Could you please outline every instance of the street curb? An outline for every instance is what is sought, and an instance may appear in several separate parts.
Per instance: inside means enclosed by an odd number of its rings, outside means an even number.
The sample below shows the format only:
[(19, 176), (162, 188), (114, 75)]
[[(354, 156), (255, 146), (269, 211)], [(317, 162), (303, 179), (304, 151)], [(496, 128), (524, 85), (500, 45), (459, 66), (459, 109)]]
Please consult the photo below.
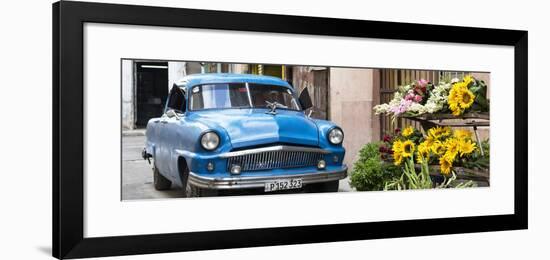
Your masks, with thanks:
[(145, 136), (146, 130), (142, 129), (138, 130), (126, 130), (122, 131), (122, 136)]

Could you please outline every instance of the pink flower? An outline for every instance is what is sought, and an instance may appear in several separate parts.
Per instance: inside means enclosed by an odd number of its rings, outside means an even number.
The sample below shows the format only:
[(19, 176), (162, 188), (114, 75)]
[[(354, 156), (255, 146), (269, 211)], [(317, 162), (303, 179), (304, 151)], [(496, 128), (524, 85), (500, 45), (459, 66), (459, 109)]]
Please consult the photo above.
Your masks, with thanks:
[(421, 95), (425, 94), (427, 86), (429, 82), (430, 81), (424, 80), (426, 79), (422, 79), (417, 81), (414, 88), (414, 92), (418, 93), (416, 94), (421, 94)]
[(428, 83), (428, 81), (424, 79), (419, 79), (421, 80), (417, 81), (417, 84), (421, 86), (422, 87), (426, 87), (426, 86)]
[(414, 101), (418, 103), (422, 101), (422, 96), (418, 95), (417, 94), (414, 98)]
[(391, 108), (390, 111), (392, 112), (396, 115), (403, 114), (401, 113), (407, 112), (408, 109), (411, 105), (413, 101), (412, 100), (408, 100), (402, 99), (404, 100), (401, 100), (400, 104), (396, 106)]

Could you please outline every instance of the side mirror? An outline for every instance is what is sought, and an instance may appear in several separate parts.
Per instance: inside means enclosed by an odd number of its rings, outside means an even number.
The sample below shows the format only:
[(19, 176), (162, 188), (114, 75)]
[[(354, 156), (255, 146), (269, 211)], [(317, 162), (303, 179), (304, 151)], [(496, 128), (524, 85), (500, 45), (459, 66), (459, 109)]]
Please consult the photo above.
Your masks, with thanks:
[(308, 91), (307, 87), (303, 89), (299, 97), (299, 101), (303, 111), (309, 108), (313, 107), (313, 105)]
[(176, 117), (174, 118), (178, 119), (180, 118), (176, 111), (172, 109), (170, 109), (166, 111), (166, 113), (167, 117), (171, 118)]

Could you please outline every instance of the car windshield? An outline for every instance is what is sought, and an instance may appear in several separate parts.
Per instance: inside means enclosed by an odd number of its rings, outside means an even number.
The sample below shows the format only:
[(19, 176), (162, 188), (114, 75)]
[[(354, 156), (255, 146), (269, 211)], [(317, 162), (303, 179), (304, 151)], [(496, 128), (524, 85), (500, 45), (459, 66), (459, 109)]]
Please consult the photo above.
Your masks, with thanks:
[(266, 108), (274, 105), (282, 109), (301, 110), (290, 89), (281, 86), (262, 84), (248, 84), (248, 88), (245, 83), (218, 83), (216, 84), (207, 84), (193, 87), (191, 92), (190, 109), (193, 110), (231, 108)]

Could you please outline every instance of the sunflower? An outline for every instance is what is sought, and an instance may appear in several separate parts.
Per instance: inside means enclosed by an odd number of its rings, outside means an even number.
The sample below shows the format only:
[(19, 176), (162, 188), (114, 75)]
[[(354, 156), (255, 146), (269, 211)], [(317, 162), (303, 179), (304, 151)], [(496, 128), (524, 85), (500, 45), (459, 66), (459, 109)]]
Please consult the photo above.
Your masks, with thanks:
[(459, 151), (459, 144), (456, 138), (449, 138), (447, 139), (446, 139), (443, 145), (444, 145), (445, 149), (445, 153), (444, 157), (448, 157), (454, 159), (458, 153)]
[(442, 173), (446, 175), (450, 174), (450, 173), (452, 166), (453, 159), (450, 158), (446, 156), (441, 156), (443, 157), (440, 157), (439, 161), (441, 173)]
[(461, 89), (465, 88), (464, 84), (463, 82), (459, 82), (454, 84), (449, 93), (448, 100), (447, 102), (449, 106), (449, 108), (452, 112), (452, 114), (456, 116), (460, 115), (463, 111), (460, 106), (459, 102)]
[(458, 82), (454, 84), (449, 93), (448, 100), (447, 102), (451, 111), (453, 115), (457, 116), (463, 114), (464, 110), (470, 107), (473, 103), (475, 99), (475, 95), (467, 88), (468, 84), (465, 82)]
[(425, 143), (425, 145), (427, 148), (431, 148), (431, 147), (434, 143), (436, 141), (432, 136), (428, 135), (425, 139), (423, 143)]
[(455, 138), (463, 140), (464, 139), (470, 139), (472, 135), (472, 132), (468, 130), (462, 129), (458, 129), (454, 131), (453, 135)]
[(474, 143), (470, 140), (464, 140), (464, 139), (458, 141), (458, 149), (460, 153), (460, 156), (463, 156), (471, 153), (476, 150), (476, 144)]
[(414, 133), (414, 128), (412, 126), (408, 126), (410, 127), (405, 127), (407, 128), (403, 129), (402, 134), (403, 137), (408, 137)]
[(446, 137), (451, 135), (451, 131), (450, 127), (442, 127), (439, 126), (431, 128), (428, 132), (428, 137), (430, 137), (434, 139), (439, 139), (443, 137)]
[(404, 158), (407, 158), (412, 156), (415, 150), (415, 145), (411, 140), (407, 140), (402, 143), (402, 148), (401, 153)]
[(470, 86), (468, 85), (476, 80), (472, 77), (474, 76), (468, 75), (466, 76), (465, 76), (463, 80), (467, 87), (468, 86)]
[(462, 108), (465, 109), (470, 108), (473, 103), (475, 99), (475, 96), (469, 89), (465, 88), (467, 89), (462, 89), (460, 92), (460, 98), (459, 103)]
[(426, 142), (424, 142), (418, 145), (417, 158), (417, 162), (419, 163), (423, 163), (424, 160), (429, 158), (430, 147), (427, 146)]
[(402, 153), (403, 148), (403, 144), (400, 140), (396, 140), (393, 144), (392, 147), (394, 160), (394, 164), (396, 165), (400, 165), (402, 161), (403, 158)]
[(437, 140), (438, 141), (434, 141), (430, 148), (431, 148), (432, 153), (433, 153), (440, 156), (441, 155), (445, 153), (445, 147), (441, 141)]
[(452, 135), (452, 131), (450, 127), (447, 126), (443, 128), (441, 134), (442, 137), (447, 137)]
[(430, 151), (430, 147), (429, 147), (427, 142), (426, 141), (421, 143), (418, 146), (418, 150), (423, 153), (429, 153)]
[(442, 128), (438, 126), (437, 127), (431, 128), (428, 130), (428, 138), (430, 138), (434, 140), (438, 139), (439, 137), (440, 130), (438, 130)]

